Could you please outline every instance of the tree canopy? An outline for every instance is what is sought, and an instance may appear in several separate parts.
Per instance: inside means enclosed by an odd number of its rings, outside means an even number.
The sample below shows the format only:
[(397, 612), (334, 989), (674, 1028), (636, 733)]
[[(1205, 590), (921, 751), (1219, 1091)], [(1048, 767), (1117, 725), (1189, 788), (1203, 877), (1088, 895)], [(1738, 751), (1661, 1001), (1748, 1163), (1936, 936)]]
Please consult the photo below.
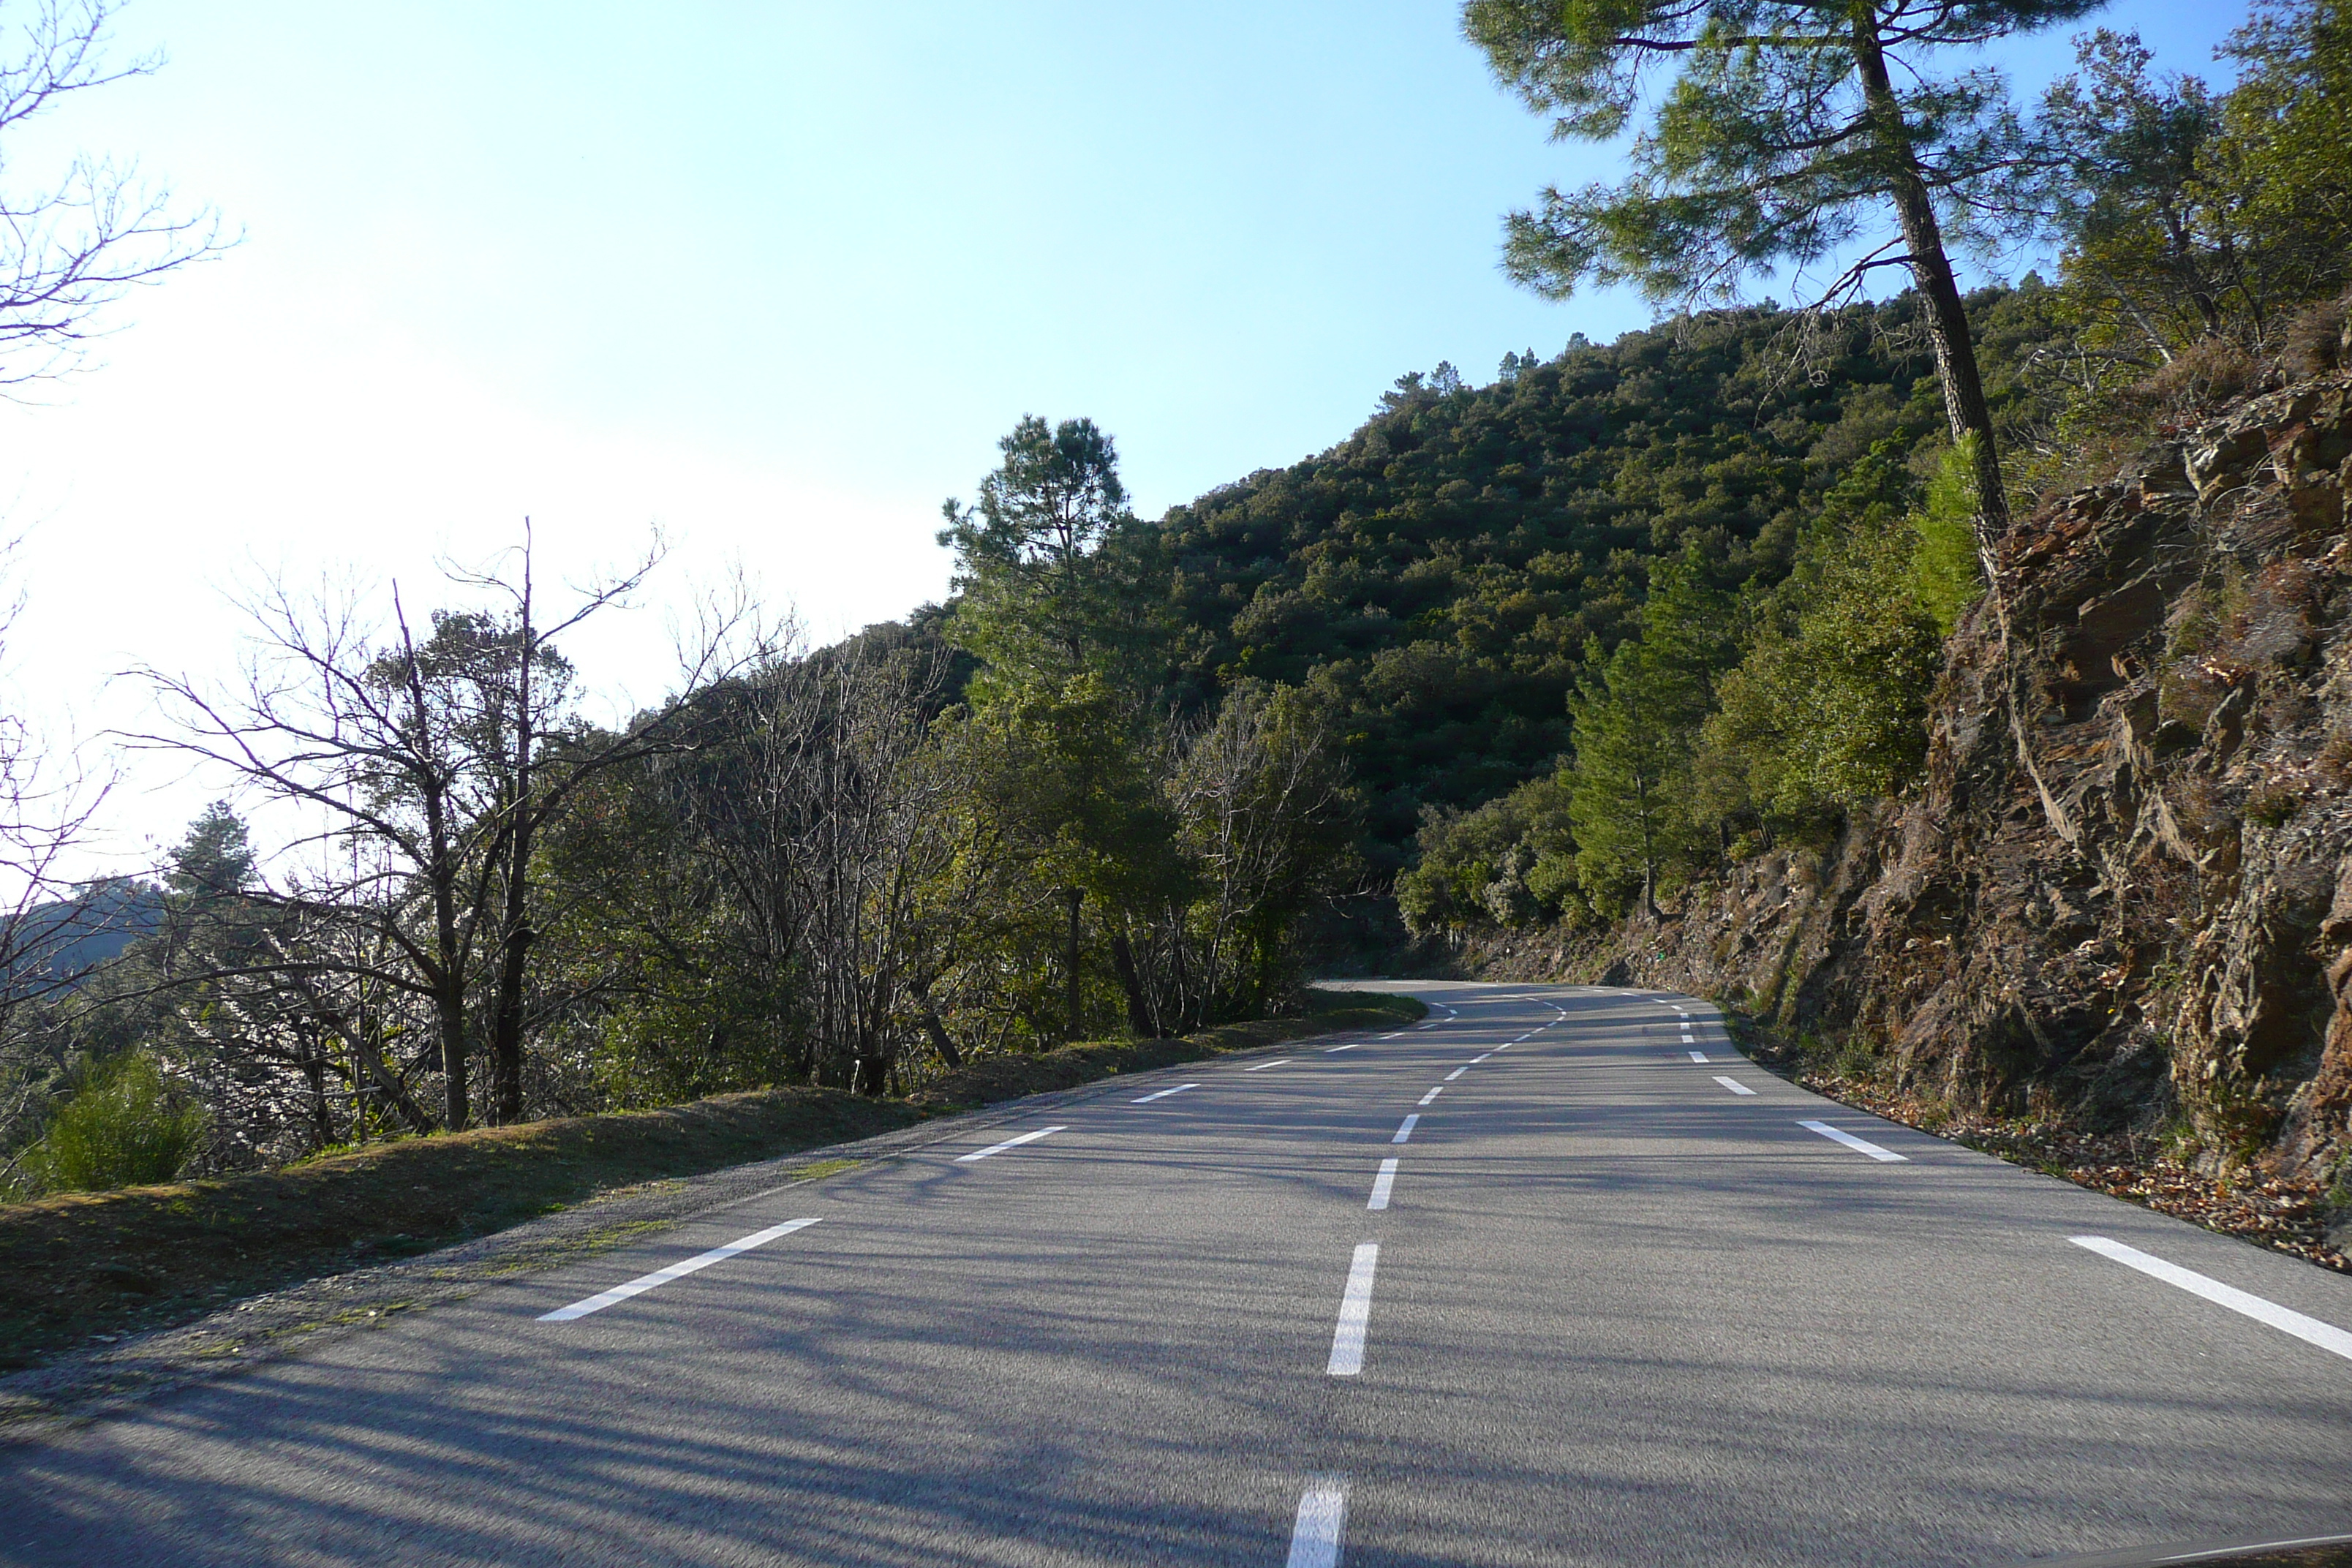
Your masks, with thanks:
[(1592, 5), (1577, 0), (1466, 0), (1463, 26), (1505, 83), (1536, 111), (1552, 114), (1556, 139), (1611, 141), (1648, 111), (1631, 145), (1629, 176), (1616, 184), (1545, 191), (1541, 209), (1510, 216), (1506, 267), (1521, 281), (1560, 298), (1587, 282), (1634, 281), (1652, 300), (1685, 306), (1736, 299), (1747, 280), (1782, 266), (1833, 268), (1819, 290), (1824, 301), (1844, 298), (1878, 268), (1904, 268), (1919, 293), (1953, 441), (1971, 436), (1986, 547), (2007, 518), (1996, 431), (1947, 238), (1982, 236), (1991, 216), (2019, 209), (2007, 189), (2032, 160), (2002, 78), (1972, 56), (1985, 43), (2063, 23), (2096, 8), (2101, 0), (1877, 0), (1833, 8), (1795, 0), (1641, 0)]

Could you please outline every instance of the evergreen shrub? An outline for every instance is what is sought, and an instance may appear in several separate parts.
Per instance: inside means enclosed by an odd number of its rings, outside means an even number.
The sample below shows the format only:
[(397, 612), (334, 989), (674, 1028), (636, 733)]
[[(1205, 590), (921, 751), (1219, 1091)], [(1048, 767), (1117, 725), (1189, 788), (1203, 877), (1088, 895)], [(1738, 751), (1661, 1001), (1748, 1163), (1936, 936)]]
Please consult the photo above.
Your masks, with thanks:
[(167, 1182), (176, 1177), (200, 1142), (205, 1124), (205, 1112), (168, 1082), (151, 1056), (139, 1050), (114, 1058), (95, 1068), (84, 1087), (57, 1112), (28, 1163), (37, 1184), (49, 1191), (94, 1191)]

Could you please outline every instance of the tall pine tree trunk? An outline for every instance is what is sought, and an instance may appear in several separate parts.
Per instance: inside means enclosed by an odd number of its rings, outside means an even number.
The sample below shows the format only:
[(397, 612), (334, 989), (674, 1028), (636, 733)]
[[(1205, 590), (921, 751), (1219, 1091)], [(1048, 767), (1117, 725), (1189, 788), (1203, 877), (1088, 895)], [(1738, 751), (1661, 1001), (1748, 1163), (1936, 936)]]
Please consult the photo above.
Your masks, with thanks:
[(1081, 1026), (1080, 1013), (1080, 910), (1083, 896), (1083, 889), (1073, 888), (1066, 890), (1068, 915), (1066, 979), (1066, 1008), (1067, 1040), (1073, 1042), (1078, 1039)]
[(1879, 152), (1885, 157), (1909, 268), (1927, 307), (1933, 357), (1954, 443), (1964, 446), (1972, 436), (1978, 550), (1997, 613), (2007, 622), (1997, 574), (1995, 544), (2009, 524), (2004, 484), (1992, 424), (1963, 303), (1940, 232), (1940, 227), (1873, 21), (1865, 18), (1854, 23), (1854, 52)]
[(1139, 970), (1128, 932), (1122, 927), (1114, 929), (1111, 938), (1113, 962), (1126, 995), (1130, 1032), (1138, 1038), (1158, 1038), (1160, 1032), (1155, 1014), (1142, 983)]
[(443, 1068), (445, 1098), (444, 1126), (451, 1132), (465, 1131), (471, 1120), (466, 1021), (467, 941), (460, 933), (457, 900), (457, 880), (461, 874), (449, 822), (446, 780), (432, 765), (432, 719), (423, 687), (421, 665), (403, 623), (403, 635), (410, 699), (419, 755), (427, 759), (425, 773), (415, 781), (424, 808), (426, 825), (426, 874), (429, 881), (434, 921), (434, 960), (426, 973), (434, 1001)]

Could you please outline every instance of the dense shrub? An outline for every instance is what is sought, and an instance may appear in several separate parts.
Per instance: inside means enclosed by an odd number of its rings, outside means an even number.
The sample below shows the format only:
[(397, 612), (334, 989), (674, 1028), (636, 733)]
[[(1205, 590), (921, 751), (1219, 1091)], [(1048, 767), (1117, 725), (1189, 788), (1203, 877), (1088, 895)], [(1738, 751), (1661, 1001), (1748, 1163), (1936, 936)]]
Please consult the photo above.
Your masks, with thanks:
[(143, 1052), (131, 1052), (93, 1068), (85, 1086), (58, 1110), (26, 1166), (37, 1184), (50, 1191), (100, 1190), (170, 1181), (177, 1175), (202, 1139), (205, 1120), (204, 1111), (164, 1078), (152, 1058)]

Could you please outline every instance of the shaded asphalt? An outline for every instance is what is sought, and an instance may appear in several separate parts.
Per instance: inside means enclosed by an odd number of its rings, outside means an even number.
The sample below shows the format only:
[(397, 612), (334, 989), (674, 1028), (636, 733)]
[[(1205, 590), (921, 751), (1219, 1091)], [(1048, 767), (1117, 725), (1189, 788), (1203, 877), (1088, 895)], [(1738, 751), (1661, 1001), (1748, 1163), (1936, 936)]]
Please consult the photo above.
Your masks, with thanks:
[[(638, 1245), (518, 1280), (0, 1453), (0, 1562), (144, 1563), (1284, 1564), (1305, 1490), (1343, 1489), (1340, 1561), (1372, 1564), (1995, 1564), (2163, 1540), (2352, 1530), (2352, 1361), (2091, 1252), (2069, 1238), (2098, 1234), (2337, 1328), (2352, 1328), (2352, 1281), (1827, 1102), (1738, 1059), (1704, 1004), (1600, 988), (1412, 984), (1440, 1010), (1393, 1037), (1328, 1037), (1144, 1076), (816, 1183), (742, 1199)], [(541, 1315), (790, 1219), (818, 1222), (568, 1322)], [(1329, 1372), (1343, 1289), (1367, 1243), (1379, 1248), (1359, 1373)], [(1878, 1161), (1798, 1124), (1819, 1120), (1906, 1158)], [(975, 1162), (959, 1156), (1049, 1124), (1065, 1129)], [(1366, 1207), (1384, 1158), (1399, 1161), (1387, 1208)], [(1701, 1064), (1669, 1001), (1688, 1009)]]

